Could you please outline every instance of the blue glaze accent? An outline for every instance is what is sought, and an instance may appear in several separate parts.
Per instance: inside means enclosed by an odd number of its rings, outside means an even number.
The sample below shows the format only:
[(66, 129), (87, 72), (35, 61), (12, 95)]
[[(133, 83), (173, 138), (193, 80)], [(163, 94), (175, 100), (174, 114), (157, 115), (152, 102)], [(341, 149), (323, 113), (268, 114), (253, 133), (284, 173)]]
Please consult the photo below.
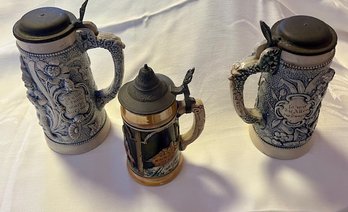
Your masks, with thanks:
[(329, 68), (328, 66), (307, 68), (305, 70), (300, 67), (293, 66), (280, 59), (280, 66), (277, 74), (262, 73), (259, 82), (259, 87), (257, 99), (255, 106), (260, 110), (263, 117), (263, 125), (254, 124), (254, 128), (258, 135), (267, 143), (276, 147), (287, 148), (295, 148), (304, 145), (312, 135), (317, 123), (321, 105), (321, 102), (323, 98), (329, 82), (331, 81), (334, 75), (334, 70)]
[[(22, 78), (27, 89), (27, 96), (36, 109), (39, 122), (43, 129), (46, 136), (55, 143), (66, 145), (78, 145), (87, 142), (101, 130), (105, 123), (106, 117), (106, 113), (103, 107), (107, 102), (114, 98), (121, 84), (123, 76), (123, 54), (122, 50), (124, 46), (121, 41), (117, 37), (110, 34), (100, 33), (97, 37), (90, 29), (80, 29), (76, 31), (76, 42), (71, 46), (66, 49), (59, 52), (47, 54), (34, 54), (20, 49), (21, 54), (20, 61), (21, 59)], [(90, 66), (90, 60), (86, 52), (89, 49), (99, 47), (109, 50), (114, 61), (115, 69), (115, 75), (114, 80), (108, 88), (102, 90), (98, 90), (93, 78)]]

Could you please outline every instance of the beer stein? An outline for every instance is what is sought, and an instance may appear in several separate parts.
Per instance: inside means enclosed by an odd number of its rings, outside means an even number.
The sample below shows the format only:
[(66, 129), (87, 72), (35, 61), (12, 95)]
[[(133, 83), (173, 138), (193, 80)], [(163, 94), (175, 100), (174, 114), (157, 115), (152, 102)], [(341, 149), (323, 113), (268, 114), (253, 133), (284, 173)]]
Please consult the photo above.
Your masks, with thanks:
[[(231, 71), (230, 87), (235, 109), (240, 117), (248, 124), (252, 124), (249, 130), (251, 139), (255, 146), (262, 152), (272, 157), (280, 159), (293, 159), (299, 157), (308, 152), (313, 142), (311, 138), (317, 123), (322, 101), (327, 88), (335, 73), (330, 64), (334, 56), (337, 36), (334, 30), (328, 25), (319, 19), (308, 16), (293, 16), (279, 21), (270, 28), (263, 22), (261, 22), (261, 29), (267, 41), (258, 46), (253, 54), (240, 63), (235, 63)], [(243, 99), (243, 88), (246, 80), (250, 75), (261, 72), (258, 87), (258, 91), (255, 108), (246, 108)]]
[[(86, 152), (96, 147), (103, 142), (110, 129), (110, 123), (103, 106), (116, 96), (123, 78), (123, 51), (124, 45), (118, 37), (109, 33), (98, 32), (97, 27), (91, 22), (84, 22), (83, 18), (87, 1), (80, 8), (80, 18), (76, 18), (72, 13), (55, 7), (46, 7), (35, 9), (27, 13), (14, 25), (13, 30), (14, 35), (17, 39), (17, 46), (20, 52), (22, 79), (27, 89), (27, 97), (36, 109), (39, 122), (43, 129), (48, 146), (56, 152), (64, 154), (78, 154)], [(90, 68), (90, 61), (86, 50), (98, 47), (106, 49), (111, 53), (114, 64), (114, 78), (110, 86), (98, 91)]]
[[(155, 74), (151, 68), (146, 65), (139, 72), (138, 76), (134, 80), (123, 85), (120, 90), (118, 97), (121, 107), (121, 114), (124, 122), (123, 127), (125, 149), (127, 154), (127, 163), (128, 171), (135, 181), (145, 185), (162, 185), (172, 180), (179, 172), (182, 166), (183, 158), (180, 152), (183, 150), (199, 136), (204, 128), (205, 118), (205, 111), (201, 100), (190, 97), (188, 85), (192, 79), (193, 69), (189, 69), (181, 86), (175, 87), (174, 83), (167, 76), (160, 74)], [(190, 130), (181, 136), (179, 126), (179, 117), (185, 113), (194, 113), (194, 121)], [(184, 100), (180, 101), (176, 101), (176, 96), (180, 94), (184, 94)]]

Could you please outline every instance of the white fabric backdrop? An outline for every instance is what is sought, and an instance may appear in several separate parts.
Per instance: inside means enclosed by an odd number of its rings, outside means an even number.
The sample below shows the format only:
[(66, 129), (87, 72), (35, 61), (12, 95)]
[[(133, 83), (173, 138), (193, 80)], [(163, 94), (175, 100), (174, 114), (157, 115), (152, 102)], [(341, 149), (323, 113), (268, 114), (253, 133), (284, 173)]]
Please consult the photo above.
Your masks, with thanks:
[[(105, 106), (112, 122), (112, 130), (103, 144), (90, 152), (81, 155), (71, 156), (57, 154), (47, 147), (42, 130), (38, 123), (34, 107), (26, 98), (26, 90), (22, 81), (18, 53), (12, 33), (12, 26), (23, 14), (37, 7), (54, 6), (66, 9), (77, 15), (82, 1), (55, 0), (8, 1), (0, 0), (0, 87), (0, 211), (234, 211), (348, 211), (348, 205), (348, 63), (348, 4), (346, 0), (279, 1), (275, 0), (222, 0), (216, 1), (202, 0), (92, 1), (88, 4), (85, 20), (91, 20), (103, 31), (112, 32), (120, 36), (125, 44), (125, 82), (133, 79), (140, 68), (146, 63), (156, 71), (168, 75), (176, 84), (180, 84), (187, 70), (192, 67), (197, 67), (190, 87), (192, 95), (204, 101), (207, 115), (205, 129), (201, 137), (184, 151), (185, 165), (179, 176), (169, 184), (159, 187), (147, 187), (137, 184), (128, 176), (121, 128), (122, 124), (117, 98)], [(296, 160), (284, 161), (269, 158), (258, 151), (251, 143), (246, 124), (236, 115), (230, 98), (228, 76), (232, 64), (250, 54), (256, 43), (263, 38), (258, 25), (260, 19), (271, 25), (280, 19), (297, 14), (312, 15), (330, 24), (336, 31), (339, 37), (336, 55), (332, 67), (337, 71), (323, 102), (319, 123), (313, 136), (315, 144), (308, 154)], [(104, 50), (88, 51), (92, 61), (92, 69), (99, 88), (106, 87), (113, 76), (111, 56)], [(253, 76), (248, 80), (245, 90), (246, 101), (249, 106), (253, 105), (256, 93), (258, 76)], [(192, 117), (188, 116), (181, 119), (182, 132), (190, 125)]]

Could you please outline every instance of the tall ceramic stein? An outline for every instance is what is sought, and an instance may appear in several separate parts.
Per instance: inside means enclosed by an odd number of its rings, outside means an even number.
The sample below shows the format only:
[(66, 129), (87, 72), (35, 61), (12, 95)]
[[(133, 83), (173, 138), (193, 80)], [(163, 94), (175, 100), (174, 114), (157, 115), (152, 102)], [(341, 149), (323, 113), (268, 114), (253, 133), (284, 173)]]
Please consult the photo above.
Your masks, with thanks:
[[(250, 135), (255, 146), (264, 153), (272, 157), (280, 159), (291, 159), (299, 157), (309, 151), (312, 144), (311, 138), (317, 123), (322, 101), (327, 88), (334, 75), (335, 71), (329, 67), (335, 53), (335, 46), (337, 42), (337, 36), (334, 30), (324, 22), (313, 17), (305, 16), (294, 16), (279, 21), (270, 29), (265, 23), (261, 22), (261, 29), (266, 38), (267, 42), (258, 47), (253, 55), (242, 62), (234, 64), (231, 73), (230, 82), (231, 92), (235, 108), (239, 116), (247, 123), (252, 124)], [(250, 75), (261, 72), (255, 108), (245, 108), (243, 98), (243, 89), (245, 81)]]
[[(145, 185), (162, 185), (172, 180), (179, 172), (182, 166), (183, 160), (180, 151), (185, 149), (187, 145), (193, 142), (201, 133), (204, 127), (205, 119), (205, 111), (201, 100), (190, 97), (190, 93), (188, 88), (188, 84), (192, 79), (193, 69), (188, 71), (183, 83), (180, 87), (176, 87), (173, 83), (167, 76), (160, 74), (155, 74), (151, 68), (146, 65), (139, 72), (135, 80), (127, 83), (121, 87), (118, 97), (121, 105), (121, 112), (124, 123), (123, 127), (124, 137), (124, 141), (128, 162), (128, 170), (131, 176), (138, 182)], [(194, 120), (192, 128), (184, 134), (180, 136), (179, 123), (179, 117), (185, 113), (194, 113)], [(185, 99), (181, 101), (176, 101), (177, 94), (184, 94)]]
[[(110, 123), (105, 110), (103, 109), (105, 104), (115, 97), (123, 78), (123, 51), (124, 45), (118, 37), (112, 34), (99, 32), (94, 24), (90, 22), (82, 22), (87, 0), (80, 10), (80, 18), (78, 19), (70, 12), (55, 7), (46, 7), (33, 10), (27, 13), (14, 25), (13, 30), (14, 35), (17, 39), (17, 45), (21, 55), (20, 57), (23, 80), (27, 89), (27, 96), (36, 109), (40, 125), (42, 126), (48, 146), (56, 152), (64, 154), (78, 154), (86, 152), (96, 147), (103, 142), (110, 129)], [(90, 68), (90, 60), (86, 51), (98, 47), (105, 48), (110, 52), (114, 63), (114, 78), (110, 86), (98, 91)]]

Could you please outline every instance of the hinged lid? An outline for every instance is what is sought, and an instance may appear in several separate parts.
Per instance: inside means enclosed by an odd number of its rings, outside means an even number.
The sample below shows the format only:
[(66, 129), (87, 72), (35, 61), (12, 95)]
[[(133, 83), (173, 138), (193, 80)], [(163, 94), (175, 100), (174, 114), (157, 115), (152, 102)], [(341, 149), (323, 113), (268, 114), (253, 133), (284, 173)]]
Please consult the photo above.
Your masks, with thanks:
[(80, 17), (78, 20), (71, 12), (63, 10), (59, 8), (51, 7), (45, 7), (32, 10), (25, 14), (20, 20), (16, 22), (13, 28), (13, 34), (18, 40), (30, 43), (42, 43), (54, 41), (64, 37), (69, 34), (78, 27), (82, 27), (82, 21), (88, 0), (85, 1), (80, 10)]
[(119, 91), (118, 96), (121, 105), (127, 110), (137, 114), (144, 115), (153, 114), (158, 113), (166, 109), (173, 104), (177, 96), (171, 92), (175, 87), (173, 82), (167, 76), (160, 74), (155, 74), (153, 70), (145, 64), (140, 70), (137, 77), (134, 80), (127, 83), (122, 86)]
[(316, 18), (308, 16), (303, 16), (294, 16), (287, 18), (281, 20), (274, 24), (271, 30), (272, 32), (272, 38), (275, 43), (277, 43), (277, 46), (287, 51), (295, 54), (306, 55), (316, 55), (325, 53), (330, 51), (335, 48), (337, 41), (337, 36), (335, 31), (328, 25), (322, 21)]

